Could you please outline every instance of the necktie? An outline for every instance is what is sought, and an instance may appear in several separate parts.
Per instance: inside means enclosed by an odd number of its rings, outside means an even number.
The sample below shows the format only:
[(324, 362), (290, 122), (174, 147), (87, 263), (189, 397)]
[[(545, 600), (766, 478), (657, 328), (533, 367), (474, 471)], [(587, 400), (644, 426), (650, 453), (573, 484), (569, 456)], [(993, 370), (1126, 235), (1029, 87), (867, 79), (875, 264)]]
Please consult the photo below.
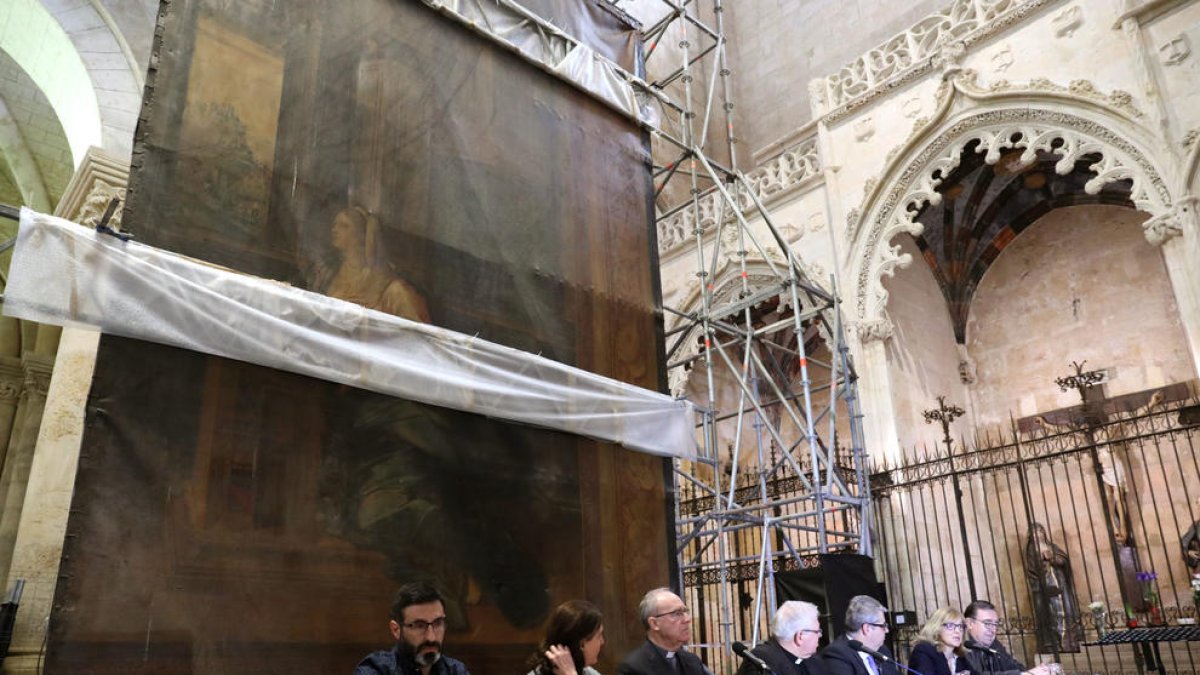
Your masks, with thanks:
[(879, 675), (880, 673), (879, 669), (873, 657), (867, 654), (867, 660), (868, 668), (872, 675)]

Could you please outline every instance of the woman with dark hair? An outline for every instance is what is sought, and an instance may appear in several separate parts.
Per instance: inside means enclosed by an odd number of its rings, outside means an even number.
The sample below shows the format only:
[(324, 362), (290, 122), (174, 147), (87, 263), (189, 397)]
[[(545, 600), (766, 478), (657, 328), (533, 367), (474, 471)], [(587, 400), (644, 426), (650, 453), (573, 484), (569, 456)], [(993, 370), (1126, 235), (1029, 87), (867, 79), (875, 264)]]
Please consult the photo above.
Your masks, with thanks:
[(559, 605), (553, 613), (546, 634), (538, 652), (530, 658), (532, 669), (528, 675), (600, 675), (592, 666), (598, 661), (598, 655), (605, 641), (602, 614), (594, 604), (581, 600), (572, 600)]

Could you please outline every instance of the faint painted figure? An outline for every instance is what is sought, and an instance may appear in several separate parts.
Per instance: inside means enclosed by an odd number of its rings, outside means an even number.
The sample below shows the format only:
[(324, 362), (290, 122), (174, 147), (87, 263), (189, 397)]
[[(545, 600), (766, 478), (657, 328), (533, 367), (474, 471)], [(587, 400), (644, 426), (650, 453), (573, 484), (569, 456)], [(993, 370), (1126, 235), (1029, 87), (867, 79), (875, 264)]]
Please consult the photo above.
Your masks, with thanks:
[(331, 233), (331, 244), (340, 254), (340, 263), (335, 271), (318, 279), (316, 288), (327, 295), (411, 320), (427, 323), (431, 320), (425, 301), (415, 289), (395, 273), (387, 256), (378, 219), (360, 206), (351, 206), (338, 213), (334, 220)]
[(1025, 547), (1025, 564), (1029, 585), (1033, 596), (1039, 652), (1053, 653), (1078, 651), (1082, 636), (1077, 597), (1074, 590), (1070, 563), (1065, 551), (1052, 542), (1044, 526), (1034, 522)]

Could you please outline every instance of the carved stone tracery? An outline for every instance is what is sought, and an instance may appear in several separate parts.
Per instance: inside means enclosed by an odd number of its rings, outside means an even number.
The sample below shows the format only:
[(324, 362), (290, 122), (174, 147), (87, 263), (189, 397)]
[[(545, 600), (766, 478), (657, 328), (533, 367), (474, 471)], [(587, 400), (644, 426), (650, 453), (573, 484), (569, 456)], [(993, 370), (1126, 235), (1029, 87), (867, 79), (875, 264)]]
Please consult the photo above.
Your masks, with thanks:
[(829, 112), (823, 118), (828, 122), (833, 122), (873, 99), (899, 87), (932, 69), (954, 66), (953, 54), (960, 44), (964, 49), (981, 40), (997, 33), (1054, 0), (955, 0), (944, 12), (929, 15), (906, 30), (867, 52), (832, 75), (812, 81), (809, 87), (813, 100)]
[[(767, 203), (809, 180), (820, 176), (822, 169), (816, 145), (816, 137), (810, 137), (778, 156), (768, 161), (746, 174), (746, 179), (760, 201)], [(686, 208), (669, 217), (661, 219), (657, 222), (658, 246), (660, 253), (665, 253), (693, 239), (697, 222), (692, 208)], [(722, 214), (729, 220), (735, 218), (732, 210), (725, 204), (722, 196), (715, 188), (699, 196), (699, 227), (707, 231), (715, 226)], [(749, 195), (739, 194), (740, 209), (745, 213), (753, 208), (753, 202)]]
[[(936, 187), (959, 165), (963, 150), (977, 140), (976, 152), (986, 153), (986, 163), (995, 165), (1004, 150), (1023, 149), (1018, 163), (1023, 166), (1036, 161), (1039, 151), (1059, 158), (1054, 169), (1062, 176), (1074, 170), (1076, 162), (1087, 156), (1100, 155), (1100, 159), (1088, 168), (1097, 174), (1084, 187), (1089, 194), (1097, 194), (1105, 184), (1121, 180), (1132, 180), (1131, 199), (1137, 208), (1159, 218), (1170, 210), (1171, 198), (1162, 178), (1141, 152), (1124, 138), (1095, 122), (1061, 111), (1023, 108), (993, 110), (966, 117), (949, 127), (911, 159), (871, 214), (875, 214), (866, 232), (852, 225), (848, 233), (858, 245), (855, 314), (861, 322), (880, 318), (889, 298), (881, 280), (911, 263), (911, 255), (900, 253), (900, 247), (890, 242), (902, 232), (919, 237), (924, 226), (915, 219), (925, 203), (939, 204), (942, 198)], [(1175, 231), (1167, 218), (1160, 227), (1167, 237)], [(1154, 241), (1148, 228), (1147, 238)]]

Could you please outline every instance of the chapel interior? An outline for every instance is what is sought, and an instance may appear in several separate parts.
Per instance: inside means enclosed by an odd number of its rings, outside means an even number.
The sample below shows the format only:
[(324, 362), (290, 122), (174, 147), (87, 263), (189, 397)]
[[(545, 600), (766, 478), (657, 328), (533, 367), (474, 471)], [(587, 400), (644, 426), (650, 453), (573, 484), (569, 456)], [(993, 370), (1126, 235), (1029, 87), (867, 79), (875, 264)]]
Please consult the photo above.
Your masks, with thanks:
[[(447, 596), (447, 651), (479, 674), (520, 672), (555, 604), (584, 597), (604, 608), (608, 641), (597, 668), (606, 674), (644, 638), (636, 604), (646, 590), (668, 585), (692, 608), (694, 650), (717, 675), (738, 669), (729, 644), (765, 640), (772, 611), (782, 601), (874, 592), (890, 610), (891, 648), (902, 655), (931, 611), (989, 598), (1004, 619), (999, 638), (1022, 661), (1054, 660), (1068, 673), (1200, 672), (1200, 50), (1200, 1), (1187, 0), (550, 0), (2, 0), (0, 10), (0, 340), (0, 666), (4, 673), (350, 672), (361, 653), (387, 646), (390, 596), (405, 579), (428, 578)], [(187, 290), (74, 250), (94, 236), (116, 255), (141, 245), (147, 262), (196, 275)], [(65, 223), (70, 267), (35, 256), (36, 226)], [(1101, 644), (1121, 630), (1191, 628), (1194, 633)], [(200, 280), (248, 291), (236, 315)], [(70, 294), (55, 319), (35, 320), (52, 294)], [(583, 394), (608, 398), (592, 427)], [(841, 631), (824, 614), (825, 641)]]

